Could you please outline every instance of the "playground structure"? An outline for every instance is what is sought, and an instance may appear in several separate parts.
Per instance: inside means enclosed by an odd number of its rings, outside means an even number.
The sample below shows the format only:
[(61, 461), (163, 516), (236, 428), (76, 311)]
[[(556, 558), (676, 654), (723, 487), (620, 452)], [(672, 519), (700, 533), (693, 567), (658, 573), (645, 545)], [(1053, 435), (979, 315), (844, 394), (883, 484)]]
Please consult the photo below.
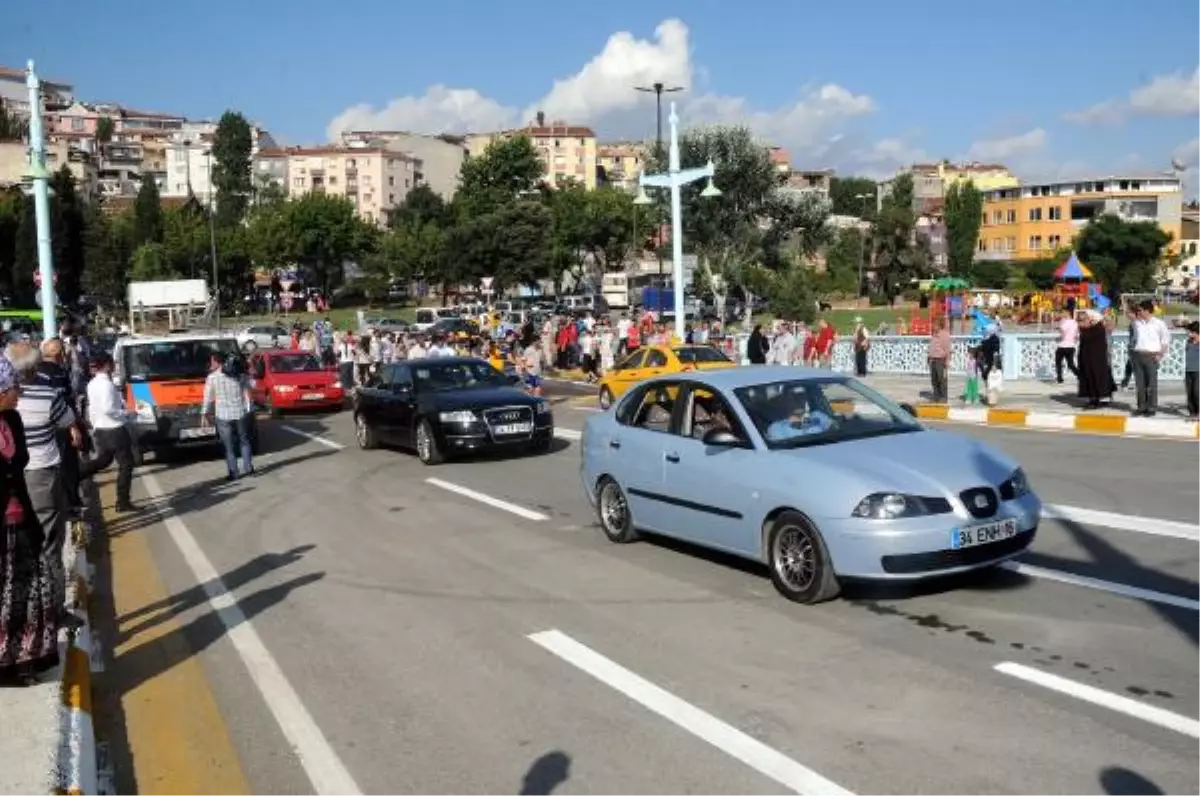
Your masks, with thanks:
[(969, 282), (957, 277), (942, 277), (928, 285), (931, 295), (926, 308), (913, 308), (908, 321), (908, 335), (928, 335), (932, 333), (935, 318), (945, 318), (951, 334), (965, 334), (969, 333), (981, 337), (988, 327), (995, 323), (995, 318), (984, 311), (984, 304), (993, 309), (1012, 304), (1012, 299), (997, 291), (972, 289)]

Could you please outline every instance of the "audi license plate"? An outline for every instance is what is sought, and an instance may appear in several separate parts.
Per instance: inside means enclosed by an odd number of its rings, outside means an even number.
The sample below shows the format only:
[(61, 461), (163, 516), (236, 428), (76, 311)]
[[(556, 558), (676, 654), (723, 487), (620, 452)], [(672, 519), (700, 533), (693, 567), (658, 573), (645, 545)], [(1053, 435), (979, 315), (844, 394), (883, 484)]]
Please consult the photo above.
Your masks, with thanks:
[(325, 397), (324, 393), (307, 393), (303, 394), (301, 400), (308, 401), (312, 401), (323, 400)]
[(533, 424), (529, 422), (517, 423), (497, 425), (492, 427), (492, 433), (497, 436), (521, 434), (526, 434), (531, 432), (533, 428)]
[(179, 439), (193, 439), (210, 437), (215, 436), (216, 432), (215, 427), (201, 427), (182, 429), (179, 432)]
[(1001, 541), (1014, 537), (1018, 532), (1017, 522), (1014, 518), (1001, 521), (958, 528), (951, 531), (950, 538), (950, 549), (959, 549), (983, 545)]

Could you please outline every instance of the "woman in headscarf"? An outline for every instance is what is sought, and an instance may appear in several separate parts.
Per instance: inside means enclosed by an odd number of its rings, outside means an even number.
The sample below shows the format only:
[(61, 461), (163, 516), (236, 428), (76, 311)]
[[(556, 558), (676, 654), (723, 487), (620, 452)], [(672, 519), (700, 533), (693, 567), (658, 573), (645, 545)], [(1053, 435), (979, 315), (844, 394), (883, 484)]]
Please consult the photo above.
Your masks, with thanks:
[(44, 534), (30, 500), (23, 472), (29, 459), (22, 420), (16, 409), (20, 394), (17, 371), (6, 357), (0, 356), (0, 507), (3, 511), (3, 527), (0, 531), (0, 685), (29, 685), (36, 682), (37, 674), (58, 665), (57, 631), (61, 605), (55, 604), (53, 569), (44, 550)]
[(767, 359), (767, 355), (770, 349), (770, 343), (763, 331), (761, 324), (756, 324), (748, 339), (747, 344), (746, 355), (750, 364), (759, 365), (766, 364)]
[(1088, 400), (1087, 408), (1094, 409), (1100, 406), (1101, 401), (1110, 400), (1116, 388), (1111, 370), (1109, 344), (1102, 316), (1099, 312), (1090, 309), (1082, 312), (1078, 346), (1079, 396)]

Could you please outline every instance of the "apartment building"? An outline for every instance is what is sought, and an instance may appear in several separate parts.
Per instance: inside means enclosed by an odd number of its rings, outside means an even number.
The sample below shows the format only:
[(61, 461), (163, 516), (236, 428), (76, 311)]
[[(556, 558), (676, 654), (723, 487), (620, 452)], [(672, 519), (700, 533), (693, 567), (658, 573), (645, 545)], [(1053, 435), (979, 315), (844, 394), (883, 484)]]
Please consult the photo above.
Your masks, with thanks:
[(587, 189), (594, 189), (597, 184), (597, 143), (595, 133), (591, 128), (571, 125), (564, 121), (553, 121), (546, 125), (543, 115), (539, 113), (535, 121), (524, 127), (500, 132), (471, 134), (466, 137), (466, 143), (470, 156), (476, 157), (482, 154), (493, 141), (520, 136), (527, 136), (535, 146), (544, 167), (544, 180), (548, 186), (557, 187), (574, 182), (584, 185)]
[[(903, 169), (898, 173), (911, 175), (913, 182), (913, 209), (920, 214), (929, 212), (944, 198), (949, 187), (957, 182), (971, 181), (980, 191), (1015, 187), (1021, 182), (1002, 165), (973, 162), (957, 164), (945, 160), (935, 163), (919, 163)], [(881, 204), (883, 198), (890, 193), (892, 180), (880, 182), (877, 202)]]
[(1165, 175), (1113, 176), (1081, 180), (1028, 184), (984, 191), (983, 215), (975, 259), (1026, 260), (1052, 255), (1059, 248), (1070, 247), (1077, 232), (1092, 219), (1104, 214), (1114, 214), (1128, 221), (1153, 221), (1172, 237), (1169, 252), (1178, 253), (1182, 230), (1182, 186), (1179, 178)]
[(790, 154), (784, 149), (778, 146), (767, 146), (768, 157), (770, 161), (781, 181), (786, 181), (792, 172), (792, 162)]
[[(77, 194), (86, 202), (95, 200), (98, 190), (98, 171), (92, 158), (88, 153), (71, 150), (64, 141), (46, 145), (45, 162), (47, 172), (54, 173), (61, 169), (63, 164), (67, 165), (75, 179)], [(21, 186), (30, 172), (29, 149), (25, 142), (0, 142), (0, 190)]]
[(447, 201), (451, 200), (458, 189), (461, 169), (468, 156), (468, 151), (463, 137), (448, 135), (424, 135), (400, 131), (350, 131), (341, 134), (341, 145), (351, 148), (383, 148), (415, 157), (422, 164), (422, 171), (416, 174), (414, 184), (425, 184)]
[(328, 146), (310, 148), (298, 147), (264, 150), (258, 156), (258, 163), (266, 162), (269, 168), (277, 168), (278, 158), (286, 158), (289, 194), (295, 196), (311, 193), (321, 193), (345, 197), (353, 203), (362, 217), (380, 224), (386, 223), (388, 212), (402, 203), (410, 190), (417, 184), (416, 175), (422, 171), (421, 161), (414, 156), (385, 148)]
[[(30, 112), (28, 99), (27, 76), (25, 69), (18, 69), (0, 66), (0, 102), (12, 113), (28, 118)], [(65, 107), (73, 103), (73, 86), (63, 82), (49, 79), (39, 75), (42, 97), (43, 111), (49, 111)]]
[(639, 176), (647, 166), (646, 162), (649, 149), (647, 144), (636, 142), (614, 142), (597, 144), (596, 149), (597, 184), (604, 184), (630, 191), (637, 190)]

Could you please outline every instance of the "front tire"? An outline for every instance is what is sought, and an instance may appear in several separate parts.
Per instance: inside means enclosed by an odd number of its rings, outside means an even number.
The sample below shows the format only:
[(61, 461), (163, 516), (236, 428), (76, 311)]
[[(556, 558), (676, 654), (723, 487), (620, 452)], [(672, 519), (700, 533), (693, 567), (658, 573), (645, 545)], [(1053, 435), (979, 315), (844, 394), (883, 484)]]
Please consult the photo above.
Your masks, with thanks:
[(626, 495), (616, 481), (606, 476), (602, 478), (597, 490), (596, 510), (600, 526), (606, 537), (613, 543), (623, 544), (637, 541), (640, 537), (633, 524), (631, 513)]
[(774, 521), (767, 535), (768, 565), (772, 582), (781, 595), (792, 601), (805, 604), (813, 604), (833, 599), (840, 591), (840, 585), (821, 535), (807, 519), (798, 513), (789, 511), (782, 514)]
[(248, 340), (243, 344), (242, 349), (243, 353), (249, 355), (256, 351), (258, 347), (257, 343), (253, 340)]
[(275, 405), (272, 397), (269, 394), (266, 399), (266, 410), (270, 418), (277, 419), (281, 417), (281, 410)]
[(356, 438), (361, 449), (368, 450), (376, 448), (378, 444), (376, 435), (364, 416), (360, 413), (356, 413), (354, 417)]
[(417, 456), (423, 464), (432, 466), (444, 462), (444, 457), (439, 447), (432, 427), (428, 420), (422, 420), (418, 426), (415, 439)]
[(537, 439), (530, 445), (530, 451), (535, 454), (543, 454), (549, 452), (551, 449), (553, 441), (553, 435), (547, 435)]
[(600, 408), (606, 411), (611, 407), (614, 401), (614, 396), (610, 388), (606, 386), (600, 388), (598, 400)]

